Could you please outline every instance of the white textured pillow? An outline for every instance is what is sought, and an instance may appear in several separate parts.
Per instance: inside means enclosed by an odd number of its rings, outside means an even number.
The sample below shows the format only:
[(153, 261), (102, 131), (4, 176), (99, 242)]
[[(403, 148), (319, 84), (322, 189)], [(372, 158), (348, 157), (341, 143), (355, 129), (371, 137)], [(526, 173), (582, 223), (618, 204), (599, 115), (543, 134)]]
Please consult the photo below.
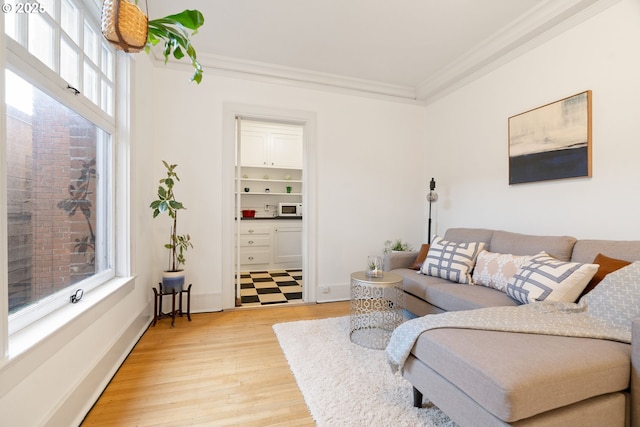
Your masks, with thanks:
[(493, 253), (484, 250), (478, 254), (473, 274), (473, 284), (489, 287), (506, 293), (506, 287), (510, 279), (519, 271), (522, 266), (533, 257), (529, 255), (525, 256), (518, 256), (510, 254)]
[(562, 262), (544, 252), (542, 252), (532, 257), (509, 281), (506, 290), (507, 295), (522, 303), (529, 303), (540, 301), (575, 302), (596, 272), (599, 266), (595, 264), (584, 264), (573, 262)]
[(443, 278), (455, 282), (465, 284), (472, 283), (471, 272), (479, 252), (484, 248), (484, 243), (480, 242), (462, 243), (458, 243), (447, 241), (436, 235), (432, 241), (426, 258), (421, 269), (421, 273), (428, 275)]

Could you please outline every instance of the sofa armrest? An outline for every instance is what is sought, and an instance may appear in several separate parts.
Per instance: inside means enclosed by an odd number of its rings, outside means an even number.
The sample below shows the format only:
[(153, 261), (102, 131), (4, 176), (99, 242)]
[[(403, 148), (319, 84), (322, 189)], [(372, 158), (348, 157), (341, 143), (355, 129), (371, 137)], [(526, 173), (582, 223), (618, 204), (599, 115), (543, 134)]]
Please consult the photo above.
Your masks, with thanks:
[(631, 369), (631, 384), (630, 388), (631, 410), (631, 427), (640, 427), (640, 317), (634, 320), (632, 324), (632, 340)]
[(383, 271), (389, 271), (400, 268), (409, 268), (413, 264), (416, 259), (418, 255), (418, 251), (404, 251), (400, 252), (394, 252), (386, 253), (384, 256)]

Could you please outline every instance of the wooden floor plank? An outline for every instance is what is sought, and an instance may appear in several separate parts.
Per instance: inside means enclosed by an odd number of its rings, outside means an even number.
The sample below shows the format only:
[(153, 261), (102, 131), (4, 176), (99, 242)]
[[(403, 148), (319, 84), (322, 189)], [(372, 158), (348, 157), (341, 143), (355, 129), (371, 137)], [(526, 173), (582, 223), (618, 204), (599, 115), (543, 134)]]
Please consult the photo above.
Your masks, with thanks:
[(349, 301), (333, 303), (266, 307), (251, 309), (241, 309), (212, 313), (192, 314), (192, 323), (185, 318), (177, 318), (174, 329), (170, 328), (170, 319), (164, 319), (148, 329), (112, 380), (83, 422), (82, 427), (121, 426), (301, 426), (310, 426), (314, 424), (272, 328), (274, 323), (349, 315)]

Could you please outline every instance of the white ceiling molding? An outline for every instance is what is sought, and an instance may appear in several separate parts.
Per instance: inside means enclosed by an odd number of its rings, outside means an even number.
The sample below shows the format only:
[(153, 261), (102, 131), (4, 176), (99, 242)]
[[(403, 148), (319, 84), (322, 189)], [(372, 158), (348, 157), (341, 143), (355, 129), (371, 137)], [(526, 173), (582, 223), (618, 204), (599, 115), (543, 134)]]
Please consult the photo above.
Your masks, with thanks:
[(429, 103), (434, 101), (446, 95), (560, 34), (622, 0), (575, 0), (571, 2), (559, 2), (555, 0), (547, 0), (525, 16), (498, 32), (492, 37), (469, 50), (468, 54), (438, 72), (436, 78), (430, 79), (421, 83), (417, 89), (417, 99)]
[[(242, 59), (209, 54), (205, 52), (199, 53), (198, 58), (204, 69), (204, 80), (208, 73), (246, 79), (345, 93), (356, 93), (360, 95), (406, 102), (430, 103), (448, 94), (597, 14), (622, 0), (545, 0), (527, 13), (496, 32), (492, 37), (484, 40), (453, 62), (443, 67), (431, 77), (426, 77), (417, 87), (401, 86), (316, 71)], [(158, 46), (151, 50), (156, 63), (164, 64), (164, 59)], [(168, 62), (177, 67), (182, 66), (171, 57)], [(191, 67), (184, 61), (179, 61), (182, 65)]]
[[(288, 83), (296, 86), (323, 87), (340, 91), (346, 90), (387, 97), (398, 98), (405, 100), (416, 100), (416, 89), (412, 87), (394, 85), (378, 82), (300, 69), (273, 64), (252, 61), (203, 53), (198, 55), (198, 60), (204, 68), (203, 80), (208, 72), (213, 71), (219, 74), (269, 82)], [(161, 54), (161, 49), (156, 47), (152, 51), (155, 60), (164, 63), (164, 58)], [(177, 62), (172, 57), (169, 62)]]

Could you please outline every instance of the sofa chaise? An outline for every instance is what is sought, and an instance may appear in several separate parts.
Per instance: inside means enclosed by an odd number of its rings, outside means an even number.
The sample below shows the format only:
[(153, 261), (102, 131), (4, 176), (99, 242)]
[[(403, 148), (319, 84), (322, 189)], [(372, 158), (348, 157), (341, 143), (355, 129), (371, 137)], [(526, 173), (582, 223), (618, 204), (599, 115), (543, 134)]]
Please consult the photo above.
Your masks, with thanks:
[[(625, 426), (640, 427), (640, 318), (633, 321), (631, 344), (603, 339), (458, 328), (439, 328), (420, 333), (404, 365), (403, 375), (414, 387), (414, 406), (422, 407), (424, 396), (462, 426)], [(516, 257), (531, 256), (544, 252), (562, 261), (593, 264), (597, 256), (628, 263), (640, 260), (640, 241), (578, 240), (569, 236), (534, 236), (489, 229), (453, 228), (444, 233), (442, 240), (459, 243), (482, 242), (484, 251), (493, 254), (509, 254)], [(439, 277), (423, 274), (409, 267), (416, 261), (417, 252), (398, 252), (385, 255), (385, 269), (402, 275), (406, 309), (412, 316), (418, 316), (491, 307), (517, 306), (522, 304), (501, 288), (457, 283)]]

